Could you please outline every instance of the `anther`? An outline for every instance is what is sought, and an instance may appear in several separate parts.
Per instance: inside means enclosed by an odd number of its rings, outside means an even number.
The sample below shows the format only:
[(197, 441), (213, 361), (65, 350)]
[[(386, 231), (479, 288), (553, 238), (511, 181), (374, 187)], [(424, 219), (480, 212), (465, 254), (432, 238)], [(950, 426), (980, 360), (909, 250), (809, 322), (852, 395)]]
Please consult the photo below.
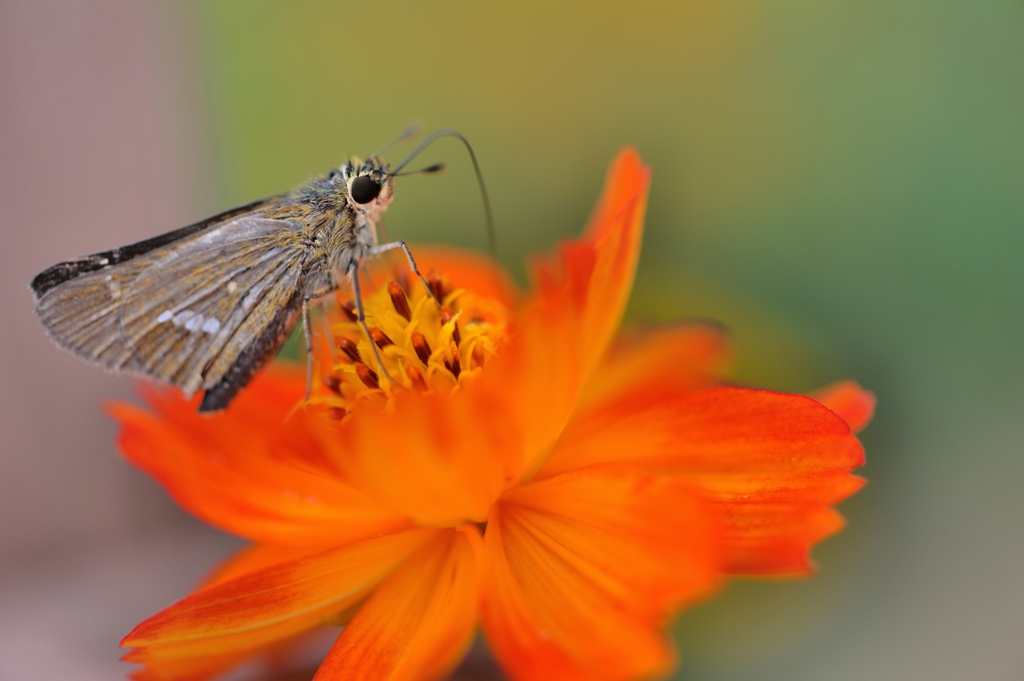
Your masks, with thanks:
[(406, 374), (412, 384), (412, 389), (419, 391), (427, 391), (427, 386), (425, 380), (420, 370), (414, 366), (410, 365), (406, 367)]
[(394, 273), (394, 281), (401, 287), (404, 292), (410, 290), (409, 283), (409, 278), (407, 273), (402, 271)]
[(347, 410), (342, 407), (335, 406), (331, 406), (326, 409), (328, 414), (332, 419), (339, 420), (343, 419), (347, 414)]
[(340, 305), (341, 309), (349, 320), (351, 322), (357, 322), (358, 318), (357, 309), (355, 301), (350, 299), (345, 301), (344, 303)]
[(342, 394), (340, 389), (342, 382), (341, 378), (339, 376), (332, 374), (323, 375), (323, 382), (326, 387), (333, 392), (340, 395)]
[(399, 314), (409, 322), (411, 319), (411, 312), (406, 294), (402, 286), (397, 281), (391, 281), (388, 285), (388, 292), (395, 310)]
[(478, 343), (473, 347), (472, 356), (473, 361), (477, 367), (483, 366), (484, 360), (485, 358), (483, 349), (481, 344)]
[[(454, 319), (454, 314), (447, 308), (443, 308), (440, 313), (440, 318), (442, 325), (449, 323)], [(461, 336), (458, 325), (458, 322), (455, 322), (453, 328), (452, 337), (456, 344), (456, 345), (461, 344)]]
[(377, 327), (370, 327), (370, 334), (377, 347), (381, 349), (389, 345), (393, 345), (394, 343), (382, 330)]
[(418, 332), (413, 332), (410, 337), (414, 349), (418, 357), (424, 365), (427, 365), (431, 354), (431, 349), (424, 335)]
[(461, 372), (460, 354), (457, 346), (453, 342), (451, 346), (452, 358), (450, 362), (446, 357), (444, 362), (446, 367), (453, 375), (457, 380)]
[(357, 375), (360, 379), (368, 388), (375, 389), (379, 389), (379, 382), (377, 374), (363, 363), (357, 362), (355, 365), (355, 370)]
[(346, 336), (341, 339), (338, 344), (340, 348), (351, 361), (356, 362), (360, 362), (361, 358), (359, 354), (357, 343), (351, 338)]
[(438, 302), (442, 302), (447, 292), (445, 283), (441, 277), (436, 271), (433, 271), (428, 274), (426, 281), (429, 288)]

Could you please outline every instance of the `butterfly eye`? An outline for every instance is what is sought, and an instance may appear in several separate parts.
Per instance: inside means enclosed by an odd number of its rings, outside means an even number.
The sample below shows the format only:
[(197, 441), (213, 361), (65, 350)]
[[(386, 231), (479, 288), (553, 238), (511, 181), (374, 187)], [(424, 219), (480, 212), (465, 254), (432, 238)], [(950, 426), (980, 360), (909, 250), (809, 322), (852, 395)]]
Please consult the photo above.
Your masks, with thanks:
[(382, 186), (370, 177), (365, 175), (355, 178), (352, 182), (350, 190), (351, 197), (357, 204), (365, 204), (375, 199), (379, 194), (381, 190)]

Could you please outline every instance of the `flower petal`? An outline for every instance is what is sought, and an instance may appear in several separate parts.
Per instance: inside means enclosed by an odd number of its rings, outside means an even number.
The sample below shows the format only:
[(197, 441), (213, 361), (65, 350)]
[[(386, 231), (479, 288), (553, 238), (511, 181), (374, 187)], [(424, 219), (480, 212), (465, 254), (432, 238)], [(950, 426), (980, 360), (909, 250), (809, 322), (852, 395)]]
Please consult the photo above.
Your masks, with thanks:
[(119, 443), (124, 456), (157, 479), (182, 506), (209, 523), (262, 543), (293, 545), (338, 545), (410, 526), (408, 519), (386, 512), (339, 479), (307, 472), (275, 455), (276, 442), (293, 407), (300, 402), (305, 383), (304, 374), (276, 366), (260, 375), (225, 411), (214, 415), (197, 414), (194, 402), (183, 399), (176, 391), (145, 387), (145, 394), (155, 413), (125, 404), (113, 404), (108, 409), (122, 425)]
[(668, 400), (635, 412), (609, 413), (604, 420), (589, 419), (569, 427), (537, 477), (541, 478), (586, 466), (614, 462), (641, 465), (662, 473), (683, 476), (719, 499), (728, 525), (727, 571), (760, 574), (804, 573), (812, 569), (808, 556), (811, 544), (839, 529), (838, 516), (826, 509), (856, 491), (864, 482), (848, 472), (864, 463), (863, 448), (840, 417), (808, 397), (734, 388), (716, 388)]
[(241, 660), (324, 622), (326, 618), (345, 612), (364, 599), (402, 561), (436, 534), (427, 530), (411, 530), (308, 555), (252, 571), (239, 570), (240, 576), (227, 581), (217, 580), (140, 624), (122, 642), (122, 647), (136, 648), (123, 659), (147, 665), (136, 678), (180, 680), (205, 677), (213, 671), (228, 668)]
[(332, 679), (371, 679), (382, 681), (424, 681), (443, 678), (454, 669), (470, 644), (477, 621), (481, 547), (480, 533), (474, 525), (438, 532), (433, 539), (383, 583), (350, 622), (320, 668), (315, 678), (321, 681)]
[(874, 414), (876, 398), (873, 393), (862, 388), (856, 381), (849, 380), (835, 383), (815, 391), (811, 397), (840, 415), (847, 422), (852, 432), (857, 433), (869, 424)]
[(618, 326), (633, 283), (640, 247), (650, 174), (634, 149), (622, 150), (611, 166), (603, 193), (584, 238), (564, 244), (556, 258), (538, 260), (534, 265), (535, 293), (521, 310), (514, 332), (515, 341), (495, 368), (503, 367), (499, 380), (514, 393), (526, 434), (525, 453), (529, 471), (549, 449), (571, 414), (584, 383), (605, 351)]
[(721, 558), (720, 533), (713, 509), (685, 480), (658, 477), (636, 468), (608, 466), (578, 471), (509, 490), (493, 513), (485, 535), (485, 576), (482, 615), (487, 638), (504, 669), (515, 679), (631, 679), (668, 673), (675, 659), (671, 646), (659, 629), (673, 610), (714, 588)]
[(204, 578), (197, 588), (197, 590), (219, 585), (262, 570), (294, 561), (324, 551), (321, 547), (310, 548), (306, 547), (271, 546), (255, 544), (251, 544), (240, 549), (221, 563)]
[(323, 421), (319, 434), (324, 447), (352, 485), (379, 504), (395, 513), (411, 516), (418, 524), (441, 527), (486, 520), (490, 508), (521, 466), (520, 459), (508, 460), (506, 453), (520, 453), (522, 438), (513, 421), (494, 416), (505, 412), (507, 396), (469, 386), (470, 390), (459, 390), (447, 396), (398, 393), (390, 410), (371, 404), (360, 405), (339, 427)]
[(582, 353), (585, 368), (591, 368), (604, 353), (618, 327), (631, 291), (639, 258), (650, 178), (650, 169), (643, 166), (637, 152), (630, 148), (620, 153), (610, 169), (599, 207), (587, 231), (588, 242), (593, 255), (583, 248), (576, 252), (574, 246), (566, 249), (564, 257), (568, 286), (573, 289), (586, 288), (586, 298), (580, 302)]
[(689, 323), (649, 331), (617, 340), (590, 377), (573, 418), (607, 418), (606, 409), (613, 413), (636, 411), (665, 399), (713, 387), (719, 384), (731, 364), (732, 357), (730, 341), (722, 327), (704, 323)]
[(642, 165), (635, 149), (625, 149), (616, 158), (609, 171), (599, 206), (587, 230), (587, 237), (594, 254), (585, 253), (586, 248), (575, 253), (571, 247), (564, 252), (568, 286), (574, 289), (586, 286), (586, 299), (581, 301), (580, 315), (583, 322), (581, 337), (584, 366), (590, 369), (604, 353), (617, 329), (633, 286), (644, 228), (644, 217), (647, 211), (647, 194), (651, 181), (651, 170)]
[[(728, 553), (727, 571), (734, 574), (770, 576), (805, 575), (815, 568), (809, 557), (809, 547), (841, 530), (845, 523), (841, 515), (831, 507), (818, 504), (794, 502), (790, 503), (723, 503)], [(862, 480), (853, 476), (846, 476), (851, 493), (861, 486)]]
[(650, 182), (650, 169), (642, 164), (638, 153), (633, 147), (625, 147), (614, 159), (607, 173), (604, 187), (584, 232), (585, 238), (592, 240), (598, 240), (610, 229), (619, 215), (637, 196), (638, 188)]

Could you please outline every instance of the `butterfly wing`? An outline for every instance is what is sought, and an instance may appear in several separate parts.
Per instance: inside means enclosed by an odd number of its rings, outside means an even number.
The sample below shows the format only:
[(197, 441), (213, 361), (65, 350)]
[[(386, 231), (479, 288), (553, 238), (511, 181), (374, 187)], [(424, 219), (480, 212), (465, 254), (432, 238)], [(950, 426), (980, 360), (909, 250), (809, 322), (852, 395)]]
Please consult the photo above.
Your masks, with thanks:
[(33, 279), (30, 286), (36, 295), (37, 299), (53, 288), (78, 276), (123, 263), (189, 237), (236, 218), (279, 203), (284, 199), (284, 195), (276, 195), (228, 210), (191, 225), (126, 246), (60, 263), (46, 269)]
[[(178, 386), (188, 395), (220, 385), (230, 373), (236, 383), (242, 378), (236, 365), (241, 360), (262, 365), (283, 342), (301, 310), (302, 260), (305, 252), (303, 222), (256, 217), (250, 214), (189, 234), (131, 258), (85, 271), (51, 286), (37, 288), (36, 311), (59, 345), (113, 370), (144, 374)], [(247, 365), (247, 376), (234, 393), (260, 368)], [(257, 358), (251, 351), (258, 347), (263, 353)], [(69, 262), (50, 269), (68, 268)]]

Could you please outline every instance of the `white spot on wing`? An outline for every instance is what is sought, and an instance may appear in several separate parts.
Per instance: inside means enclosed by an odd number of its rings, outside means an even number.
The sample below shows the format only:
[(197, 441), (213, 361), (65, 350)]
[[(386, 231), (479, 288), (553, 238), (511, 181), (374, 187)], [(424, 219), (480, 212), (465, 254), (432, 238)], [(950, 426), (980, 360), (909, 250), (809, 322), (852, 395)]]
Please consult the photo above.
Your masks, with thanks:
[(185, 309), (187, 310), (182, 310), (175, 314), (171, 320), (174, 325), (179, 327), (186, 323), (193, 315), (192, 311)]
[(230, 281), (227, 285), (226, 289), (229, 294), (232, 294), (236, 292), (238, 288), (238, 284), (234, 281)]
[(187, 320), (184, 325), (187, 331), (195, 331), (201, 328), (204, 318), (202, 314), (196, 314)]
[(203, 331), (209, 334), (213, 334), (217, 332), (220, 328), (220, 324), (218, 320), (214, 318), (209, 318), (204, 321), (201, 327)]
[(157, 319), (157, 323), (164, 323), (170, 320), (173, 316), (171, 310), (166, 310), (160, 314)]

